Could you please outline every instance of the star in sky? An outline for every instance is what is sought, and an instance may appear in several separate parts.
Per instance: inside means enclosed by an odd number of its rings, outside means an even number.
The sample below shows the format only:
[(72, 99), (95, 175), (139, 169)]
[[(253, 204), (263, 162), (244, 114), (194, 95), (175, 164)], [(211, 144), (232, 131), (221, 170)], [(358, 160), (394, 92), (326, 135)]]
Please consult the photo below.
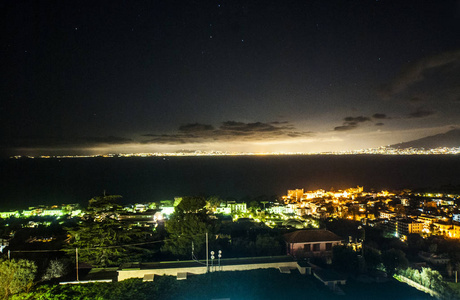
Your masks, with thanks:
[[(37, 6), (20, 2), (5, 6), (5, 33), (2, 38), (3, 59), (0, 116), (0, 147), (13, 153), (34, 149), (60, 149), (65, 147), (85, 151), (96, 147), (110, 152), (121, 149), (172, 150), (179, 148), (253, 151), (304, 151), (359, 149), (396, 143), (447, 131), (459, 125), (460, 106), (458, 80), (460, 76), (460, 28), (458, 2), (451, 0), (436, 2), (427, 1), (381, 2), (357, 1), (352, 3), (337, 1), (282, 2), (278, 1), (184, 2), (179, 6), (169, 2), (125, 2), (115, 0), (108, 8), (103, 2), (44, 4)], [(182, 132), (180, 128), (192, 124), (212, 125), (216, 133)], [(262, 127), (270, 133), (255, 131), (251, 124), (277, 125), (289, 123), (290, 129), (275, 130)], [(241, 131), (219, 129), (228, 122), (246, 124)], [(377, 114), (388, 116), (383, 119), (372, 118)], [(359, 122), (358, 116), (371, 121)]]

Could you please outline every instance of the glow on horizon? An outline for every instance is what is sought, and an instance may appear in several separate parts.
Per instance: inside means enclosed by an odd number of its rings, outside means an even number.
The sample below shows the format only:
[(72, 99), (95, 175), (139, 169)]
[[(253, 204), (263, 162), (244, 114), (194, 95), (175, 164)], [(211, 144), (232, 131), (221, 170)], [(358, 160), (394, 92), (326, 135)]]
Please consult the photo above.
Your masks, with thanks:
[(32, 156), (49, 155), (99, 155), (119, 153), (169, 153), (189, 151), (214, 151), (229, 152), (252, 153), (308, 153), (349, 151), (373, 148), (395, 144), (412, 139), (416, 139), (448, 131), (453, 126), (441, 126), (443, 127), (410, 129), (404, 130), (394, 130), (366, 132), (352, 132), (338, 135), (336, 132), (329, 132), (317, 133), (308, 138), (299, 138), (274, 140), (242, 141), (224, 141), (178, 144), (145, 144), (137, 142), (126, 144), (119, 144), (111, 145), (103, 144), (90, 147), (71, 146), (65, 147), (52, 147), (18, 148), (11, 152), (11, 156), (18, 155), (28, 155)]

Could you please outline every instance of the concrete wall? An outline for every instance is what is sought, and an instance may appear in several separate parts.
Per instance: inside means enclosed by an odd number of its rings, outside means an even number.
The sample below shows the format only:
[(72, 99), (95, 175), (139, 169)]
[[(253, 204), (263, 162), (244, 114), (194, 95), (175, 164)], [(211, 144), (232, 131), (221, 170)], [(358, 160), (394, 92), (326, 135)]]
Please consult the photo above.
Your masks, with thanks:
[(293, 261), (291, 262), (287, 262), (269, 263), (253, 264), (237, 265), (233, 265), (223, 266), (222, 265), (221, 270), (226, 271), (236, 271), (249, 270), (258, 269), (277, 268), (284, 267), (293, 268), (297, 268), (297, 262)]
[(298, 264), (297, 263), (297, 268), (300, 274), (305, 275), (305, 274), (307, 275), (311, 275), (311, 269), (313, 268), (309, 267), (303, 267)]
[(440, 294), (439, 293), (420, 284), (406, 277), (399, 275), (396, 278), (403, 282), (419, 290), (429, 294), (433, 297), (440, 299), (442, 298)]
[(318, 279), (318, 280), (322, 282), (326, 285), (328, 286), (332, 286), (334, 287), (338, 284), (345, 285), (346, 283), (346, 279), (340, 280), (325, 280), (321, 279), (318, 275), (314, 273), (314, 277)]
[[(152, 274), (161, 276), (164, 275), (177, 276), (178, 273), (185, 272), (191, 274), (206, 274), (206, 266), (201, 267), (177, 268), (154, 269), (120, 270), (118, 272), (118, 281), (120, 281), (131, 278), (143, 278), (147, 274)], [(297, 262), (294, 261), (290, 262), (267, 263), (253, 264), (229, 265), (221, 266), (219, 271), (238, 271), (260, 269), (275, 268), (286, 267), (294, 269), (298, 267)], [(213, 270), (219, 268), (214, 266)]]
[(131, 278), (143, 278), (147, 274), (164, 275), (177, 276), (177, 273), (185, 272), (193, 274), (206, 274), (206, 266), (202, 267), (178, 268), (153, 269), (123, 270), (118, 270), (118, 281), (120, 281)]

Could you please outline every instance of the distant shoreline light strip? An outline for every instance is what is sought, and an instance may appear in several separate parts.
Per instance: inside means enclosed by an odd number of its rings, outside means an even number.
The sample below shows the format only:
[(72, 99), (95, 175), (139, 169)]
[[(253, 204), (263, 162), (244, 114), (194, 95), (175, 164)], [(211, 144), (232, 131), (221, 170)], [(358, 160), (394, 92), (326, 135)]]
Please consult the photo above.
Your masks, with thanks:
[(33, 159), (38, 158), (45, 159), (58, 158), (56, 159), (69, 158), (109, 158), (132, 157), (181, 157), (204, 156), (284, 156), (307, 155), (405, 155), (455, 155), (460, 154), (460, 147), (455, 147), (451, 148), (445, 147), (441, 148), (429, 149), (410, 148), (400, 149), (388, 147), (375, 148), (358, 150), (321, 152), (234, 152), (212, 151), (177, 152), (132, 153), (105, 154), (83, 155), (52, 155), (28, 156), (16, 155), (9, 158), (16, 159), (29, 158)]

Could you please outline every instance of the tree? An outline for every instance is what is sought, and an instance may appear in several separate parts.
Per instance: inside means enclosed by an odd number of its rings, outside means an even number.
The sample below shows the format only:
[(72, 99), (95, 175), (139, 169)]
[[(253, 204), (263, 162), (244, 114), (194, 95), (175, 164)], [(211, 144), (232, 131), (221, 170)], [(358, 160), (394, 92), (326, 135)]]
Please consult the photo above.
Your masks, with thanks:
[(141, 231), (137, 228), (130, 228), (116, 220), (107, 217), (106, 219), (97, 221), (93, 220), (88, 220), (80, 224), (75, 228), (67, 229), (71, 238), (68, 251), (74, 251), (77, 247), (79, 250), (79, 257), (80, 261), (88, 262), (93, 265), (105, 267), (109, 265), (118, 264), (124, 261), (127, 256), (127, 250), (121, 247), (136, 238), (142, 235)]
[(417, 269), (413, 271), (412, 278), (410, 278), (416, 282), (421, 284), (422, 280), (421, 282), (421, 275), (419, 271), (419, 269), (418, 271)]
[[(67, 251), (75, 253), (75, 248), (79, 248), (79, 257), (80, 261), (89, 263), (96, 266), (100, 266), (104, 267), (110, 265), (118, 264), (122, 262), (128, 257), (126, 248), (121, 247), (142, 235), (141, 229), (130, 227), (117, 220), (117, 215), (120, 205), (115, 202), (123, 197), (118, 195), (105, 196), (95, 197), (89, 200), (87, 218), (76, 226), (71, 228), (66, 228), (70, 237)], [(131, 249), (140, 249), (132, 247)]]
[(422, 270), (420, 271), (409, 268), (405, 270), (398, 270), (399, 274), (408, 278), (420, 284), (437, 292), (441, 294), (443, 299), (458, 299), (458, 294), (453, 290), (447, 285), (442, 276), (438, 271), (427, 268), (422, 267)]
[(370, 269), (377, 269), (377, 268), (381, 263), (381, 255), (380, 251), (374, 248), (370, 247), (364, 247), (364, 257), (366, 264), (366, 266)]
[(266, 234), (264, 235), (258, 235), (256, 238), (255, 246), (257, 255), (268, 255), (266, 256), (280, 255), (282, 254), (283, 248), (280, 243), (279, 240)]
[(220, 205), (223, 201), (222, 199), (217, 196), (210, 196), (212, 197), (208, 197), (208, 198), (206, 201), (206, 207), (208, 210), (215, 211)]
[(207, 213), (206, 204), (206, 200), (202, 197), (183, 197), (181, 202), (175, 207), (175, 214), (182, 214), (192, 213), (202, 215), (206, 215)]
[(455, 265), (455, 270), (458, 272), (460, 272), (460, 262), (457, 262)]
[(437, 291), (442, 291), (446, 290), (447, 286), (443, 279), (442, 275), (437, 271), (435, 270), (431, 270), (431, 288)]
[(112, 217), (117, 214), (121, 207), (117, 202), (119, 200), (123, 197), (119, 195), (105, 195), (103, 196), (95, 197), (89, 200), (89, 203), (87, 209), (90, 218), (97, 220), (103, 220), (109, 217)]
[(252, 201), (250, 201), (249, 206), (250, 209), (254, 211), (258, 210), (256, 209), (261, 209), (260, 204), (260, 203), (254, 200)]
[(433, 254), (434, 254), (438, 251), (437, 250), (438, 245), (436, 244), (431, 244), (429, 247), (429, 252)]
[(22, 292), (28, 292), (34, 284), (34, 280), (37, 270), (37, 268), (34, 262), (27, 260), (21, 259), (17, 260), (13, 259), (11, 260), (0, 260), (0, 295), (6, 299), (11, 295)]
[(246, 237), (235, 237), (237, 238), (232, 238), (231, 250), (233, 255), (237, 257), (242, 257), (255, 256), (256, 254), (256, 249), (255, 242), (254, 242), (250, 239)]
[(340, 246), (338, 245), (333, 247), (333, 266), (338, 270), (353, 273), (358, 271), (358, 254), (350, 248), (346, 246)]
[(431, 274), (430, 269), (422, 267), (422, 272), (420, 274), (421, 280), (421, 284), (428, 288), (430, 288), (431, 278)]
[(166, 241), (162, 249), (170, 252), (175, 255), (184, 256), (189, 256), (192, 252), (192, 242), (194, 249), (194, 253), (203, 253), (204, 248), (206, 232), (210, 233), (213, 232), (213, 228), (207, 212), (205, 199), (200, 197), (184, 197), (180, 204), (176, 206), (175, 211), (171, 218), (166, 223), (166, 229), (169, 234), (169, 237)]
[(404, 252), (398, 249), (396, 249), (392, 248), (392, 249), (386, 251), (382, 253), (382, 262), (385, 267), (387, 273), (392, 274), (390, 275), (394, 274), (397, 268), (404, 269), (408, 267), (409, 263), (406, 257)]
[(193, 242), (194, 254), (203, 252), (206, 239), (206, 232), (211, 232), (211, 226), (196, 215), (189, 213), (181, 216), (175, 214), (166, 224), (166, 229), (169, 234), (169, 237), (166, 241), (163, 249), (170, 252), (175, 255), (184, 256), (191, 255), (192, 251), (192, 244)]
[(50, 280), (55, 278), (59, 278), (67, 274), (68, 272), (68, 263), (62, 260), (54, 259), (56, 260), (51, 260), (47, 269), (42, 277), (42, 280)]
[(449, 262), (446, 266), (446, 271), (449, 277), (452, 277), (454, 267), (453, 266), (451, 262)]
[(418, 234), (412, 233), (414, 234), (411, 234), (407, 235), (407, 242), (409, 250), (414, 254), (416, 254), (420, 251), (423, 246), (424, 242), (424, 239)]

